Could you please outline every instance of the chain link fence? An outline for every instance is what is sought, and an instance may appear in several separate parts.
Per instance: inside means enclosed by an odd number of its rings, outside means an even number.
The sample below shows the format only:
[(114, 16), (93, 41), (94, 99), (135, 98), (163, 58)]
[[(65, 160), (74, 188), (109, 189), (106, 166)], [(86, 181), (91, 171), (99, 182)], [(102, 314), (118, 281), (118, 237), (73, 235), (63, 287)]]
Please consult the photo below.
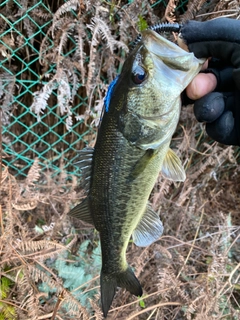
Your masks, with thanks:
[[(52, 22), (52, 8), (48, 5), (47, 1), (32, 1), (32, 7), (24, 7), (24, 1), (13, 1), (4, 1), (0, 6), (9, 15), (1, 15), (2, 31), (0, 37), (0, 54), (1, 60), (0, 91), (0, 95), (2, 107), (2, 130), (3, 162), (18, 178), (25, 177), (34, 160), (37, 157), (41, 166), (50, 170), (56, 174), (61, 170), (73, 171), (73, 166), (71, 166), (74, 157), (70, 158), (75, 149), (81, 148), (85, 143), (89, 142), (87, 138), (92, 129), (84, 124), (84, 120), (76, 121), (72, 126), (71, 131), (67, 130), (65, 124), (67, 115), (60, 115), (58, 105), (56, 102), (56, 92), (53, 92), (53, 96), (48, 102), (47, 110), (41, 116), (41, 120), (39, 123), (36, 116), (30, 109), (33, 99), (34, 92), (38, 91), (40, 86), (46, 84), (41, 77), (41, 69), (39, 63), (39, 56), (40, 44)], [(87, 98), (83, 98), (77, 92), (75, 101), (78, 101), (72, 107), (72, 112), (87, 107), (85, 102)], [(52, 72), (55, 68), (54, 63), (46, 72)], [(9, 13), (7, 6), (15, 11), (11, 13)], [(75, 43), (72, 38), (74, 48)]]
[[(49, 31), (53, 22), (54, 14), (66, 1), (33, 0), (29, 1), (21, 0), (4, 0), (0, 5), (0, 82), (1, 120), (2, 130), (1, 138), (2, 146), (2, 161), (17, 178), (25, 178), (36, 156), (39, 160), (39, 164), (44, 168), (50, 170), (51, 174), (56, 175), (62, 170), (79, 175), (73, 165), (77, 156), (75, 150), (79, 150), (85, 145), (93, 142), (95, 138), (96, 128), (90, 124), (92, 120), (77, 116), (85, 113), (91, 100), (80, 83), (77, 88), (71, 103), (71, 110), (67, 113), (61, 112), (57, 98), (59, 92), (53, 88), (45, 110), (40, 112), (40, 122), (30, 107), (33, 103), (35, 93), (48, 83), (46, 75), (55, 74), (57, 62), (53, 61), (46, 66), (42, 66), (39, 62), (42, 41), (48, 42), (48, 46), (54, 50), (54, 42)], [(75, 34), (68, 34), (68, 49), (63, 52), (64, 57), (73, 56), (77, 49)], [(151, 1), (151, 8), (161, 7), (166, 8), (168, 1)], [(68, 1), (69, 9), (65, 9), (68, 15), (72, 8), (77, 8), (77, 1)], [(71, 17), (76, 20), (79, 18), (79, 11), (75, 10), (71, 10)], [(70, 131), (65, 124), (69, 118), (69, 113), (72, 117)], [(179, 6), (183, 8), (188, 1), (182, 1)], [(110, 79), (105, 79), (106, 89)], [(110, 0), (111, 6), (116, 2)], [(135, 1), (124, 1), (128, 4)], [(85, 56), (87, 62), (89, 58)]]

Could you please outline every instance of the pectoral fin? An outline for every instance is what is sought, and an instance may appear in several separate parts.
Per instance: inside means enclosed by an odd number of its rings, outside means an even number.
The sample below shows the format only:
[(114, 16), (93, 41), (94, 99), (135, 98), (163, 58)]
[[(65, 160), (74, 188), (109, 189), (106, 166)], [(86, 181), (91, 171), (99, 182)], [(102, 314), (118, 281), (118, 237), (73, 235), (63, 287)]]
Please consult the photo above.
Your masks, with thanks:
[(155, 155), (155, 151), (152, 149), (148, 149), (144, 154), (136, 163), (133, 167), (129, 175), (128, 180), (127, 182), (130, 183), (137, 178), (139, 174), (141, 174), (149, 163), (149, 162)]
[(91, 215), (89, 207), (89, 198), (87, 197), (79, 204), (72, 209), (71, 208), (70, 212), (67, 214), (75, 218), (77, 218), (81, 220), (86, 222), (87, 223), (94, 225)]
[(164, 159), (162, 169), (162, 173), (164, 177), (170, 180), (177, 181), (185, 181), (186, 177), (186, 175), (184, 169), (178, 156), (169, 148), (169, 149)]
[(147, 207), (142, 219), (140, 221), (135, 230), (134, 230), (132, 235), (133, 241), (137, 246), (141, 246), (144, 247), (149, 245), (155, 241), (159, 239), (163, 232), (163, 226), (161, 221), (158, 215), (155, 211), (153, 211), (149, 204)]

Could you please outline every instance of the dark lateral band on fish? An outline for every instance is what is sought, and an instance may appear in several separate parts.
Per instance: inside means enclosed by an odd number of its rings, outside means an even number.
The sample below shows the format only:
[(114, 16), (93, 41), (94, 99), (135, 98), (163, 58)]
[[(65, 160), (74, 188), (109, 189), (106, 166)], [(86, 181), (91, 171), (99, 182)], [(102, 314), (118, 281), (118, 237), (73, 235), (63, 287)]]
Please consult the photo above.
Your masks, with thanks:
[[(111, 306), (117, 287), (124, 288), (134, 295), (141, 296), (143, 291), (141, 285), (127, 261), (126, 252), (129, 241), (131, 237), (137, 246), (147, 246), (159, 239), (163, 232), (163, 226), (158, 213), (153, 210), (149, 203), (149, 198), (160, 171), (164, 177), (173, 181), (184, 181), (186, 177), (184, 169), (178, 156), (170, 147), (170, 143), (178, 123), (181, 105), (180, 94), (199, 71), (204, 61), (198, 59), (191, 53), (185, 51), (175, 44), (160, 36), (156, 31), (161, 30), (171, 31), (172, 26), (159, 24), (142, 32), (141, 38), (130, 53), (125, 61), (120, 76), (110, 84), (104, 103), (105, 108), (94, 148), (85, 148), (79, 152), (79, 165), (84, 182), (87, 196), (84, 200), (70, 211), (69, 215), (94, 225), (99, 232), (102, 255), (102, 266), (100, 280), (102, 309), (105, 318)], [(174, 23), (174, 32), (179, 28)]]

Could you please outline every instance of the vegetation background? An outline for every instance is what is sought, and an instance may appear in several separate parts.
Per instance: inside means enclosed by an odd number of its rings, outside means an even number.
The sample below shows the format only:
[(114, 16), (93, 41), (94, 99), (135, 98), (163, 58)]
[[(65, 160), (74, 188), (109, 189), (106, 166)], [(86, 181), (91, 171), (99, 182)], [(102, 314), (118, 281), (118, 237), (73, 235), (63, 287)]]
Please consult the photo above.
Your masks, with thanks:
[[(98, 234), (90, 227), (79, 221), (73, 221), (66, 215), (70, 208), (85, 196), (79, 186), (80, 174), (72, 164), (77, 156), (76, 151), (87, 145), (94, 146), (99, 117), (108, 85), (120, 71), (130, 45), (138, 32), (150, 25), (160, 21), (183, 22), (189, 19), (206, 20), (222, 16), (239, 19), (240, 2), (236, 0), (143, 1), (41, 0), (8, 0), (0, 4), (0, 97), (1, 101), (0, 116), (1, 133), (0, 184), (0, 319), (35, 319), (103, 319), (99, 303), (99, 275), (101, 260)], [(204, 126), (196, 122), (190, 105), (182, 108), (180, 122), (171, 144), (180, 156), (186, 169), (187, 180), (183, 183), (173, 183), (163, 179), (160, 173), (150, 199), (154, 209), (158, 211), (165, 227), (163, 237), (147, 248), (139, 248), (129, 242), (127, 257), (144, 289), (144, 295), (140, 300), (119, 288), (108, 319), (181, 320), (223, 319), (234, 320), (240, 318), (240, 209), (239, 148), (221, 145), (209, 139), (204, 132)], [(31, 159), (31, 167), (15, 155), (24, 151), (27, 159)], [(24, 82), (35, 80), (35, 84), (25, 92)], [(54, 167), (49, 166), (49, 162), (54, 162)], [(14, 98), (21, 95), (20, 101)]]

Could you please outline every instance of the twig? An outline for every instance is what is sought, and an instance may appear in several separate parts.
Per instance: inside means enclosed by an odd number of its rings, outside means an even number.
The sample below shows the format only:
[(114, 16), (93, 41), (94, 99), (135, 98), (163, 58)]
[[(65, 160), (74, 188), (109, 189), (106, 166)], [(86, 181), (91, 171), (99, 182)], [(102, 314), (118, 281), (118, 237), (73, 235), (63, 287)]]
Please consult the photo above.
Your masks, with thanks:
[(162, 307), (167, 306), (182, 306), (182, 303), (176, 302), (167, 302), (163, 303), (159, 303), (152, 306), (146, 308), (136, 313), (128, 318), (126, 319), (129, 320), (134, 319), (136, 317), (147, 312), (152, 310), (153, 309)]

